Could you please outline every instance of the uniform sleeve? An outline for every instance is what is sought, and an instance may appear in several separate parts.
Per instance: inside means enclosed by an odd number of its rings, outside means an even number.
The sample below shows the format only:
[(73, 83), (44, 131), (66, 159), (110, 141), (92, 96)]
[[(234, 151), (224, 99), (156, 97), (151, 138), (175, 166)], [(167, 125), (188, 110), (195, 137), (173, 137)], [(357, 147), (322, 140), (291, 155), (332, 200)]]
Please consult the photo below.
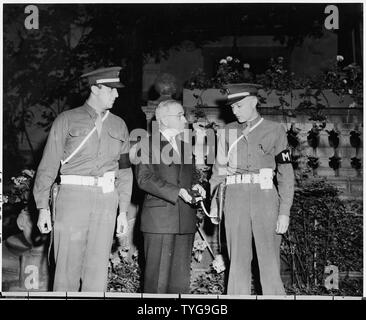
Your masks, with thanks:
[(132, 168), (131, 170), (129, 159), (129, 152), (130, 148), (129, 137), (129, 133), (126, 124), (122, 120), (123, 140), (119, 164), (119, 168), (117, 175), (116, 185), (119, 196), (119, 212), (127, 212), (131, 199), (133, 179)]
[(43, 154), (41, 161), (38, 167), (34, 185), (33, 192), (37, 208), (40, 209), (42, 208), (47, 209), (49, 206), (49, 201), (50, 189), (56, 178), (60, 165), (63, 156), (66, 137), (68, 130), (68, 122), (65, 114), (60, 114), (55, 120), (51, 128)]
[(169, 182), (157, 172), (153, 167), (159, 164), (152, 164), (157, 163), (156, 158), (153, 162), (154, 152), (150, 146), (149, 139), (142, 139), (139, 146), (141, 153), (140, 163), (136, 164), (136, 177), (138, 185), (141, 189), (150, 194), (154, 196), (170, 202), (174, 204), (178, 201), (180, 187), (176, 185)]
[(213, 196), (218, 186), (221, 182), (225, 181), (226, 176), (228, 175), (227, 168), (227, 163), (228, 161), (226, 153), (227, 152), (226, 148), (225, 133), (225, 129), (219, 129), (218, 132), (217, 155), (212, 170), (212, 175), (210, 179), (210, 188), (212, 200), (211, 201), (211, 206), (216, 206), (216, 201)]
[[(283, 163), (277, 162), (277, 170), (276, 170), (278, 186), (278, 191), (280, 199), (279, 215), (285, 215), (289, 216), (293, 200), (294, 192), (294, 181), (295, 183), (293, 168), (291, 163)], [(275, 156), (279, 155), (283, 151), (288, 149), (288, 144), (286, 132), (281, 124), (278, 129), (278, 137), (277, 142), (275, 148)]]

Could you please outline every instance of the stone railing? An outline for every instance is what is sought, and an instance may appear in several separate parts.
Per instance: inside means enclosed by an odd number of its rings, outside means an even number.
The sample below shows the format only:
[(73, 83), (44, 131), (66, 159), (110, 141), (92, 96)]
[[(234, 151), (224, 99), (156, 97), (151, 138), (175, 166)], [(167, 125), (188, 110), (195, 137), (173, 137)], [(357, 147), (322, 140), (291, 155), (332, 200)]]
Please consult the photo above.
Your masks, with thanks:
[[(309, 120), (309, 114), (296, 112), (296, 117), (285, 117), (284, 112), (273, 106), (275, 104), (272, 99), (272, 103), (266, 105), (258, 108), (261, 115), (267, 119), (283, 123), (288, 131), (292, 127), (298, 130), (297, 138), (300, 144), (304, 145), (302, 152), (305, 156), (310, 156), (318, 158), (319, 165), (312, 173), (314, 178), (322, 177), (326, 177), (329, 182), (337, 186), (341, 191), (342, 197), (350, 199), (356, 199), (361, 200), (363, 193), (363, 144), (362, 140), (363, 134), (363, 112), (362, 108), (348, 108), (349, 101), (346, 101), (346, 106), (338, 105), (326, 108), (323, 112), (327, 119), (324, 129), (319, 132), (317, 146), (314, 148), (309, 145), (308, 139), (309, 133), (313, 127), (313, 122)], [(198, 110), (203, 111), (206, 117), (209, 122), (214, 122), (221, 127), (230, 122), (235, 120), (232, 114), (230, 107), (218, 106), (212, 107), (198, 107), (200, 108), (185, 107), (187, 120), (192, 123), (196, 120), (196, 114)], [(208, 230), (205, 235), (211, 246), (214, 252), (218, 252), (218, 241), (217, 228), (211, 227), (208, 222), (204, 227), (204, 230)], [(207, 269), (212, 260), (209, 251), (205, 250), (201, 263), (193, 263), (193, 269), (195, 273), (199, 273)], [(143, 106), (142, 109), (146, 115), (147, 121), (149, 126), (154, 116), (156, 105)], [(337, 146), (333, 144), (330, 138), (330, 132), (333, 130), (338, 133), (339, 141)], [(330, 158), (335, 155), (340, 158), (339, 168), (330, 165)], [(358, 168), (353, 159), (358, 159), (360, 168)], [(357, 136), (360, 138), (358, 147), (357, 144)], [(195, 238), (200, 239), (197, 233)]]
[[(284, 113), (276, 108), (270, 107), (259, 107), (259, 111), (264, 118), (283, 123), (287, 130), (292, 127), (298, 130), (297, 138), (301, 144), (305, 146), (302, 151), (303, 155), (318, 158), (318, 167), (313, 170), (313, 177), (325, 177), (336, 184), (343, 192), (343, 197), (362, 198), (362, 179), (363, 145), (362, 141), (363, 131), (363, 110), (360, 108), (344, 108), (338, 107), (325, 109), (323, 113), (327, 118), (326, 125), (324, 129), (319, 132), (317, 146), (314, 148), (309, 144), (308, 139), (309, 134), (313, 126), (313, 122), (309, 120), (309, 116), (304, 113), (297, 113), (295, 118), (291, 117), (284, 117)], [(230, 107), (202, 107), (200, 108), (185, 108), (188, 121), (193, 123), (197, 117), (195, 115), (197, 110), (203, 111), (209, 121), (222, 126), (231, 121), (234, 121)], [(142, 108), (145, 113), (149, 125), (154, 115), (155, 106), (147, 106)], [(333, 145), (330, 136), (332, 130), (338, 134), (339, 142), (337, 146)], [(340, 159), (338, 165), (336, 159), (330, 164), (333, 155)], [(355, 145), (359, 137), (359, 146)]]

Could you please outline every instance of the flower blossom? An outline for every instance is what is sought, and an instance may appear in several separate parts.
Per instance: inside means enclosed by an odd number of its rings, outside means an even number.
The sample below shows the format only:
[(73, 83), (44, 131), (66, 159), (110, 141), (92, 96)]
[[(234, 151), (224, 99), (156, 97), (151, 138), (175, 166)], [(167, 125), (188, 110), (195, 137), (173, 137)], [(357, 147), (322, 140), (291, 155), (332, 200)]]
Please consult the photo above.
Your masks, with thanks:
[(336, 59), (338, 62), (342, 62), (344, 59), (345, 58), (341, 55), (337, 55)]
[(216, 255), (214, 261), (212, 262), (212, 266), (214, 270), (218, 273), (220, 273), (226, 269), (224, 260), (222, 255), (220, 254), (221, 255)]
[(206, 242), (201, 240), (196, 240), (194, 243), (194, 249), (197, 250), (204, 251), (207, 246)]
[(230, 62), (234, 59), (230, 56), (227, 56), (226, 58), (227, 62)]
[(243, 66), (243, 68), (248, 69), (250, 68), (250, 64), (248, 63), (244, 63)]
[(227, 60), (225, 59), (221, 59), (220, 62), (220, 64), (227, 64)]
[(33, 178), (35, 173), (35, 172), (34, 170), (30, 170), (26, 169), (22, 171), (22, 174), (24, 174), (30, 177), (31, 178)]

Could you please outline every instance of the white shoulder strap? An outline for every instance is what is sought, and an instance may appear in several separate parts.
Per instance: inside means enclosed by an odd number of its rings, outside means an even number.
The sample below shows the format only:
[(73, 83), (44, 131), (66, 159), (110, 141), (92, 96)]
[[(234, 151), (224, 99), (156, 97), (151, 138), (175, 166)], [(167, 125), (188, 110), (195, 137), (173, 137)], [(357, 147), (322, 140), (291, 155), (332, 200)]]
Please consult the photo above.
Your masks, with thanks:
[[(228, 158), (230, 154), (230, 153), (232, 150), (236, 145), (239, 141), (241, 139), (244, 137), (244, 133), (243, 135), (239, 136), (232, 144), (229, 148), (228, 153)], [(249, 132), (253, 131), (256, 127), (260, 125), (264, 119), (262, 117), (254, 126), (249, 129)]]
[[(61, 165), (63, 165), (70, 161), (70, 160), (82, 147), (90, 137), (95, 131), (96, 130), (96, 126), (94, 126), (94, 127), (83, 140), (80, 144), (65, 160), (61, 160)], [(105, 114), (102, 119), (102, 122), (106, 119), (109, 113), (109, 109)]]

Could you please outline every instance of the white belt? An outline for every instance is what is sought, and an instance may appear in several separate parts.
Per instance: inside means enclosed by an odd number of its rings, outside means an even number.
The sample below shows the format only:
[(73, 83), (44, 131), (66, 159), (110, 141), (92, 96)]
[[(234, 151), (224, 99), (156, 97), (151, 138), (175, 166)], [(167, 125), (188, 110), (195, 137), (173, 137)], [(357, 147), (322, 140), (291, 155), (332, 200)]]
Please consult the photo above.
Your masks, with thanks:
[(263, 189), (272, 189), (273, 187), (273, 170), (270, 168), (263, 168), (259, 170), (259, 174), (241, 174), (233, 175), (226, 177), (226, 183), (227, 185), (234, 184), (239, 184), (244, 183), (242, 184), (256, 183), (260, 184), (260, 188)]
[(114, 191), (115, 173), (114, 171), (109, 171), (111, 172), (107, 172), (102, 176), (104, 177), (87, 176), (73, 175), (61, 175), (61, 184), (81, 185), (84, 186), (93, 186), (102, 187), (104, 193), (110, 192)]
[(226, 184), (233, 184), (246, 183), (244, 184), (251, 183), (260, 183), (260, 179), (259, 174), (239, 174), (235, 175), (232, 175), (227, 177), (226, 180)]

